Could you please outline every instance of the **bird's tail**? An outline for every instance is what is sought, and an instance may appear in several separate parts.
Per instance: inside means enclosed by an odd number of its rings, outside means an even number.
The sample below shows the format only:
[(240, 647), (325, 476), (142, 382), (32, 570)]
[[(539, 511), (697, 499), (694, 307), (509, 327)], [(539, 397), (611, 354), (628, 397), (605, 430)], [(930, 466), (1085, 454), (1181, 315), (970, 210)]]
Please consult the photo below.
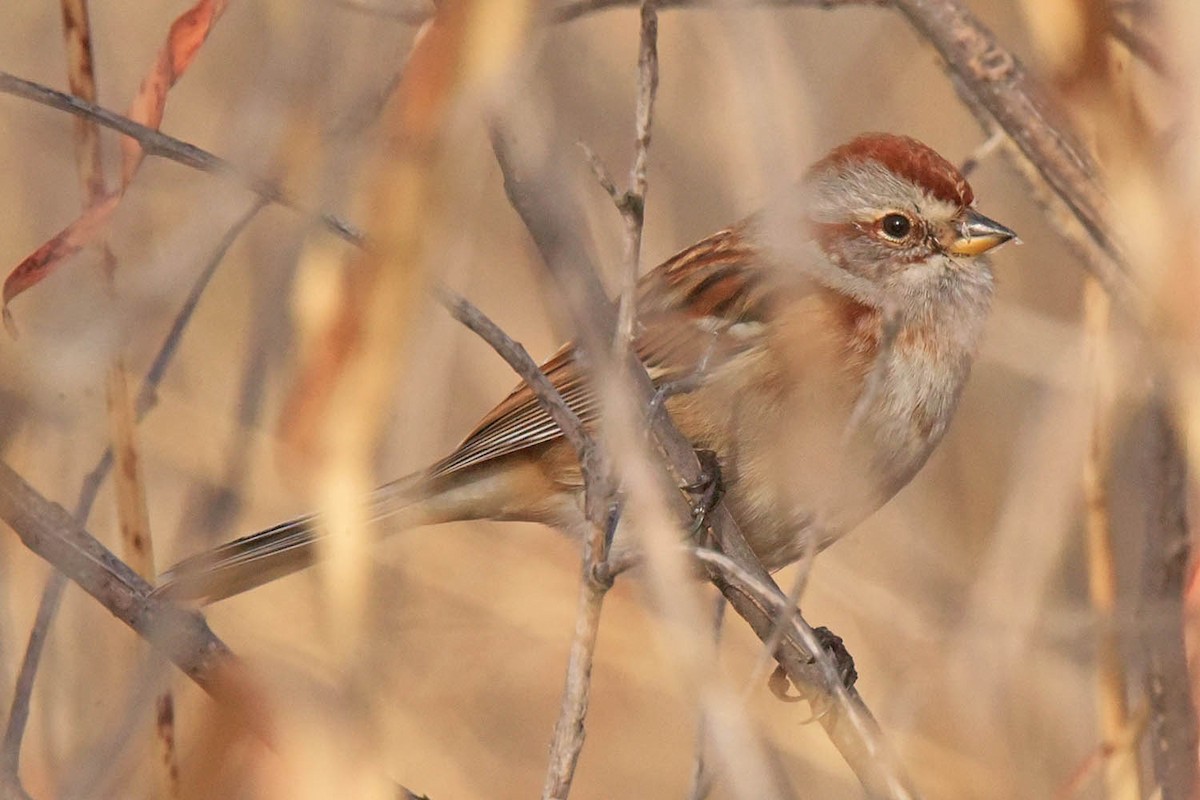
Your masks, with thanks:
[[(307, 515), (290, 520), (219, 546), (181, 561), (162, 574), (154, 595), (175, 600), (188, 600), (210, 603), (247, 591), (312, 565), (317, 558), (318, 540), (326, 534), (320, 515)], [(368, 518), (373, 521), (389, 516), (400, 515), (399, 526), (404, 527), (440, 521), (422, 500), (428, 496), (427, 481), (421, 474), (379, 487), (368, 498)]]

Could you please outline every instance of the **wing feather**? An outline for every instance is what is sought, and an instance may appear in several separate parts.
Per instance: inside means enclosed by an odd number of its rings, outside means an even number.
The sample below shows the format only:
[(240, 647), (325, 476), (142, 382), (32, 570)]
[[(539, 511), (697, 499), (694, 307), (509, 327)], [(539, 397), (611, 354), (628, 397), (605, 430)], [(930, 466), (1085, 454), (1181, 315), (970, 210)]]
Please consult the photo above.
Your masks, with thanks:
[[(745, 244), (738, 229), (728, 229), (710, 237), (685, 250), (645, 275), (639, 283), (639, 330), (633, 346), (657, 386), (700, 374), (719, 365), (723, 360), (756, 344), (750, 337), (727, 335), (737, 324), (759, 322), (768, 311), (768, 292), (764, 291), (763, 268), (754, 266), (754, 255)], [(562, 433), (528, 387), (522, 384), (492, 410), (453, 452), (432, 467), (432, 474), (441, 476), (561, 438)], [(567, 404), (586, 426), (593, 426), (599, 415), (599, 404), (575, 358), (574, 346), (568, 343), (541, 366), (544, 373), (559, 390)]]

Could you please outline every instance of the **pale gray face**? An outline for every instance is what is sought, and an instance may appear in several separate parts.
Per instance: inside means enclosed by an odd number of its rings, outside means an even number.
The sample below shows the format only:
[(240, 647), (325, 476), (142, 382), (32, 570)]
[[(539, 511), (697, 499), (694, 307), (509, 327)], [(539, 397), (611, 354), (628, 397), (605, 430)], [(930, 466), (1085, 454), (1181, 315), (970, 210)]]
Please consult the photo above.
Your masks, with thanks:
[(815, 236), (832, 259), (841, 267), (877, 284), (889, 283), (901, 273), (941, 255), (948, 255), (959, 235), (969, 209), (960, 203), (937, 197), (921, 186), (897, 175), (878, 162), (871, 160), (819, 171), (809, 177), (806, 195), (808, 214)]
[(976, 212), (971, 187), (955, 167), (931, 149), (911, 138), (886, 134), (866, 134), (837, 149), (815, 164), (795, 192), (772, 205), (755, 220), (755, 228), (780, 265), (799, 265), (819, 281), (872, 305), (923, 305), (943, 299), (953, 301), (960, 290), (990, 291), (991, 273), (981, 254), (1015, 237), (1015, 233)]

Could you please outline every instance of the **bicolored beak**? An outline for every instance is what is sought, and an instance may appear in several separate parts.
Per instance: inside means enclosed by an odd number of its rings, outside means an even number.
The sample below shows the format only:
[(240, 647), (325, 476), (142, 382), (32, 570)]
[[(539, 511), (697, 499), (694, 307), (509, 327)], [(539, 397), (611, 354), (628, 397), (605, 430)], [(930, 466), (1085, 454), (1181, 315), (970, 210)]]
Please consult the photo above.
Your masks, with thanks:
[(1014, 231), (972, 209), (967, 209), (964, 219), (957, 229), (958, 236), (947, 248), (948, 252), (954, 255), (972, 257), (980, 255), (1018, 237)]

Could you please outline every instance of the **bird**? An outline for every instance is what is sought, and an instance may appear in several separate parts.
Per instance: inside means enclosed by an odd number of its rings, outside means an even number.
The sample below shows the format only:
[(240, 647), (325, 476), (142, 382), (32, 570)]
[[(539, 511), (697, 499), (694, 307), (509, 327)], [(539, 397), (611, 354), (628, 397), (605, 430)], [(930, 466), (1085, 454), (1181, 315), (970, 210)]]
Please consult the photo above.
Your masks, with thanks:
[[(697, 450), (711, 453), (719, 470), (725, 503), (751, 548), (770, 571), (831, 545), (888, 501), (917, 474), (947, 430), (967, 379), (991, 307), (994, 279), (987, 254), (1017, 234), (976, 210), (973, 189), (958, 169), (929, 146), (909, 136), (867, 132), (833, 149), (760, 211), (684, 249), (644, 275), (637, 284), (634, 347), (678, 428)], [(583, 479), (575, 453), (530, 389), (522, 383), (486, 415), (454, 450), (425, 469), (380, 487), (366, 500), (372, 518), (390, 517), (389, 531), (460, 520), (492, 519), (539, 522), (578, 536), (590, 528), (583, 515)], [(324, 532), (319, 515), (293, 519), (185, 559), (164, 574), (156, 592), (172, 599), (214, 603), (313, 564)], [(565, 345), (540, 367), (584, 425), (594, 429), (603, 411), (571, 344)], [(633, 547), (634, 538), (618, 531), (613, 550)]]

